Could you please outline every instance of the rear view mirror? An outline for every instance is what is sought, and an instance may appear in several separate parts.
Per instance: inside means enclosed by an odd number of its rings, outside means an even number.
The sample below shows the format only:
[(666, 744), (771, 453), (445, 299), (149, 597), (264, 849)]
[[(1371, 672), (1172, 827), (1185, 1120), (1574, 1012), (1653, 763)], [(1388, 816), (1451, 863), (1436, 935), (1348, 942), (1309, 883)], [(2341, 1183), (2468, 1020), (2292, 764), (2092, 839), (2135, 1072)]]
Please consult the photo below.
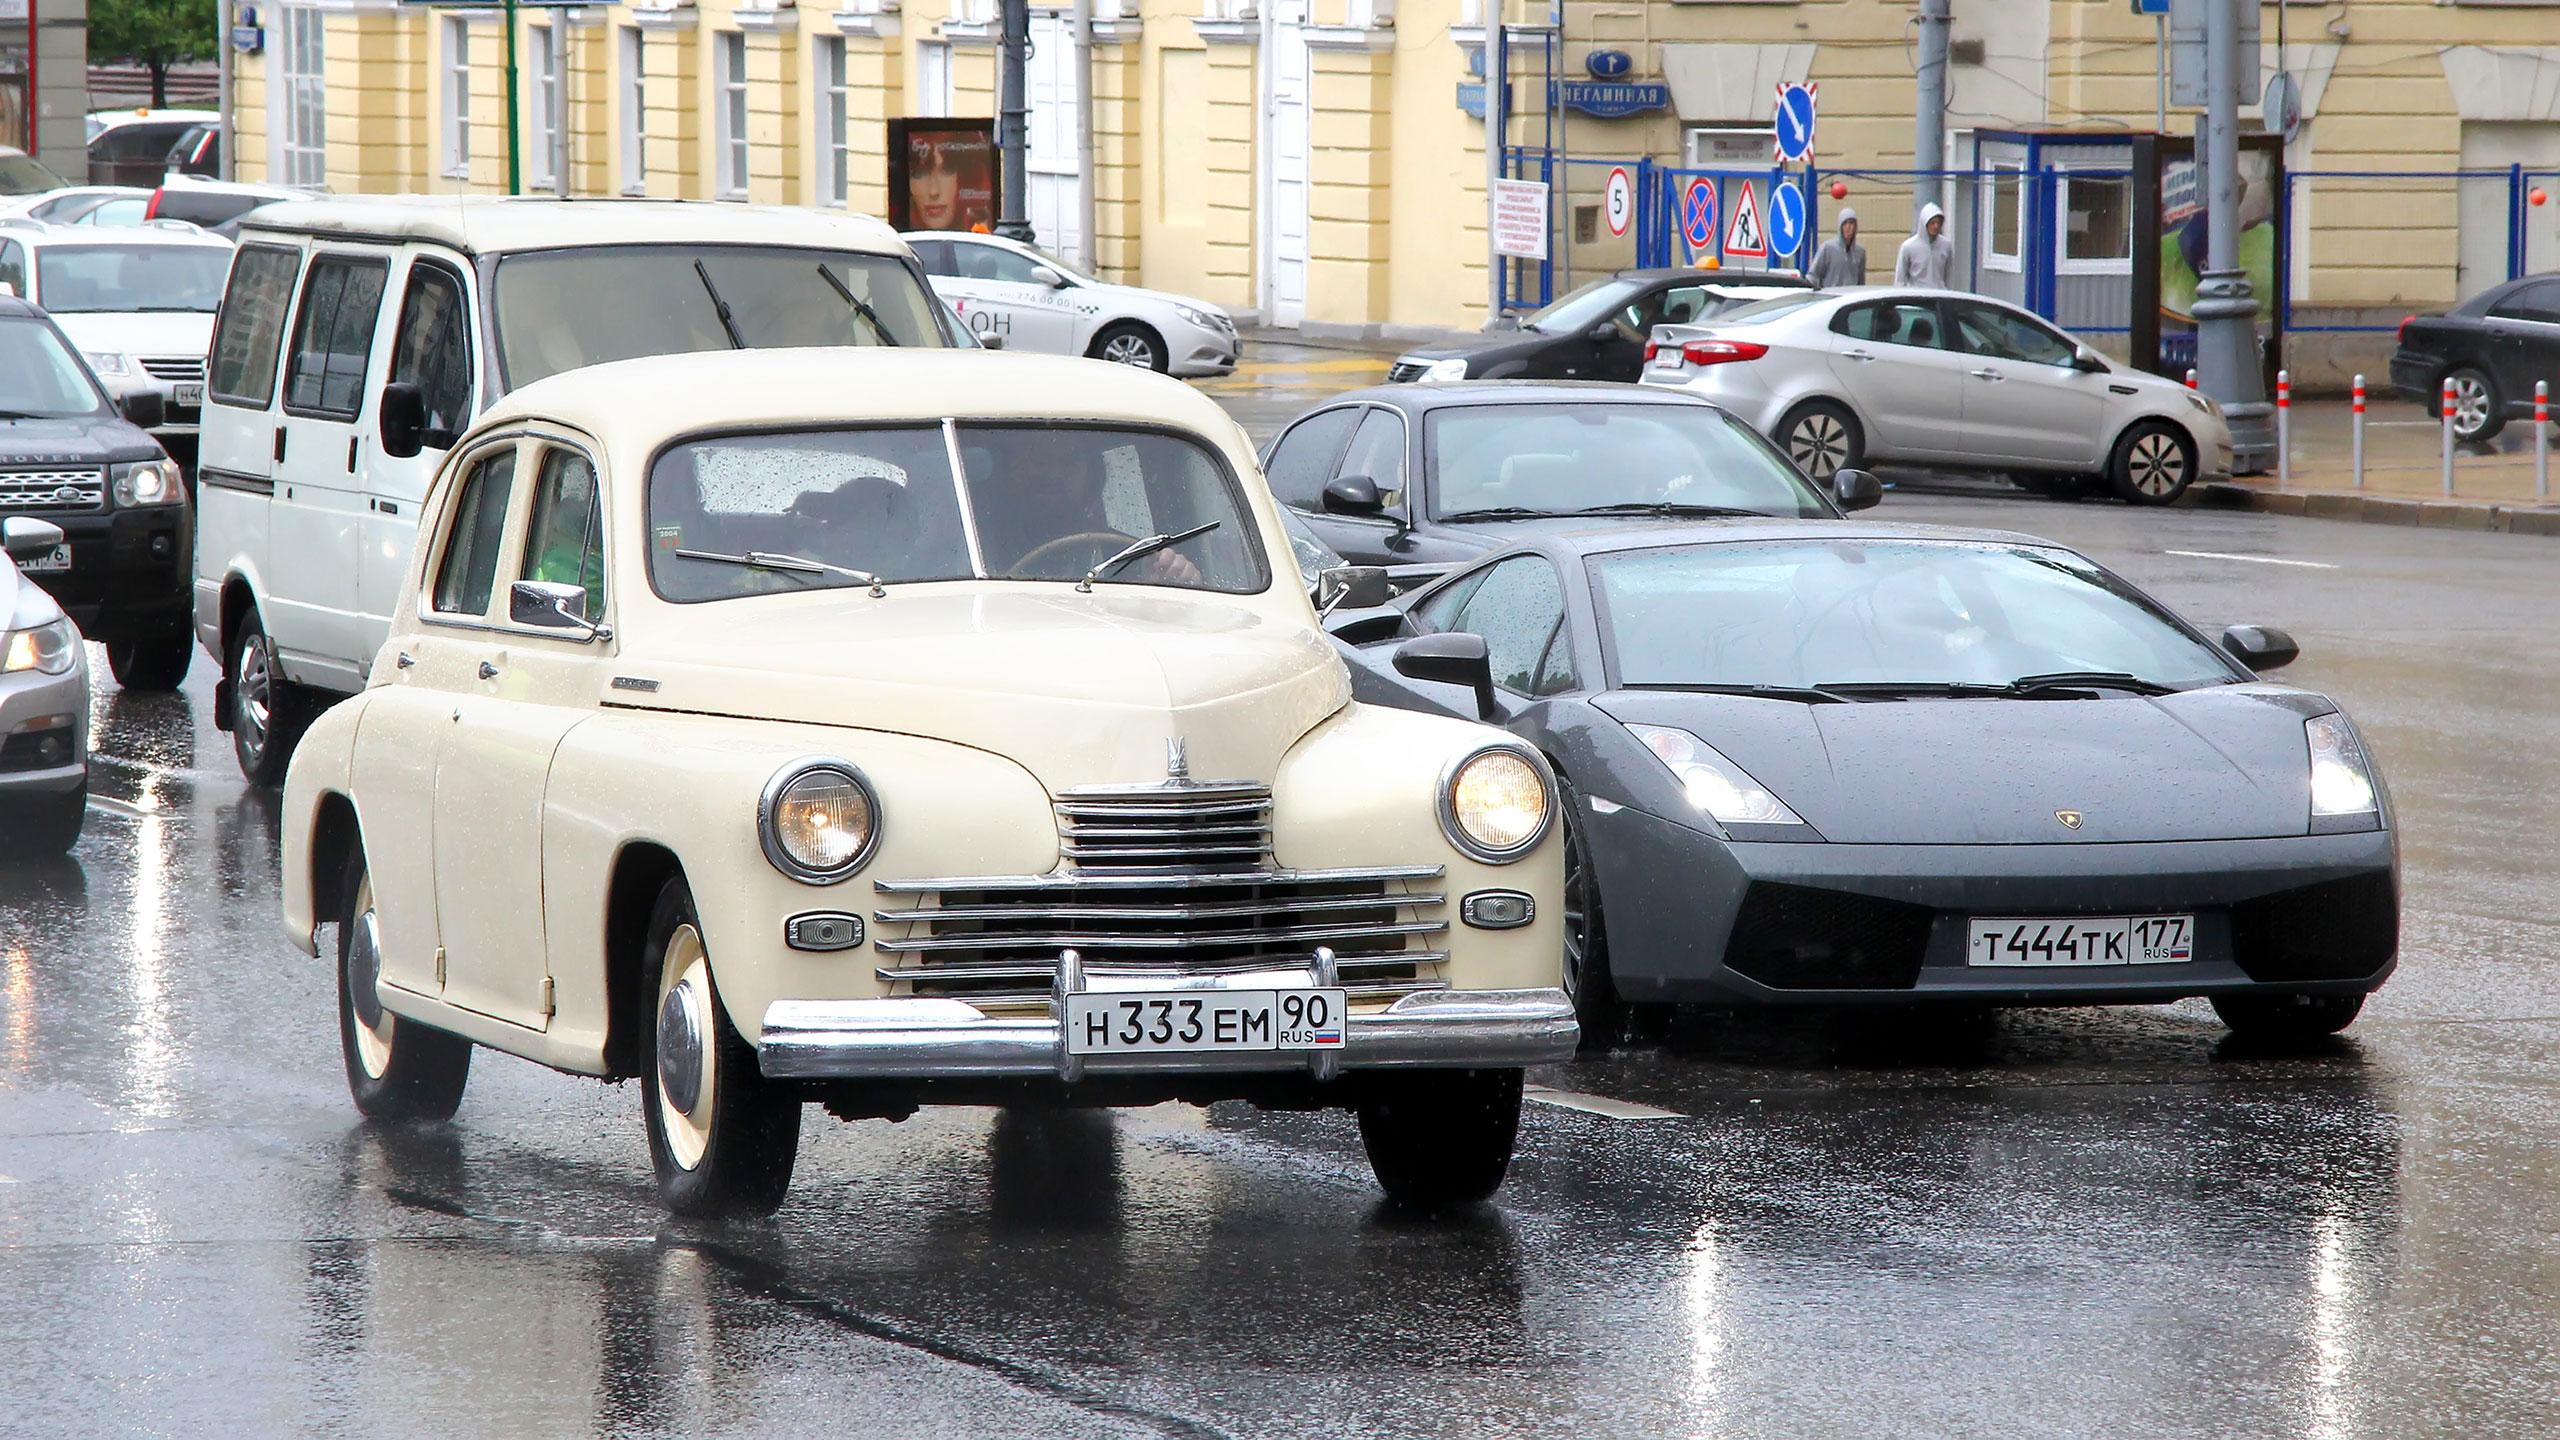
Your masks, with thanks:
[(1399, 646), (1392, 657), (1393, 668), (1405, 678), (1466, 686), (1475, 692), (1480, 719), (1492, 719), (1499, 715), (1491, 679), (1488, 647), (1482, 636), (1466, 633), (1444, 633), (1417, 637)]
[(166, 423), (166, 404), (163, 396), (155, 390), (145, 390), (122, 396), (118, 403), (119, 411), (129, 423), (146, 430), (159, 428)]
[(425, 412), (422, 390), (414, 383), (395, 381), (384, 386), (379, 405), (379, 429), (381, 450), (390, 457), (404, 459), (416, 456), (424, 448)]
[(17, 516), (0, 521), (0, 546), (11, 560), (31, 560), (48, 555), (65, 542), (64, 530), (52, 522), (31, 517)]
[(2296, 660), (2300, 652), (2298, 644), (2285, 631), (2271, 627), (2237, 625), (2225, 629), (2220, 642), (2224, 650), (2254, 672), (2262, 673), (2280, 668)]
[(1032, 273), (1035, 282), (1053, 289), (1064, 288), (1068, 283), (1067, 279), (1061, 272), (1046, 266), (1035, 266)]
[(1833, 479), (1834, 498), (1842, 510), (1852, 512), (1873, 507), (1883, 499), (1883, 489), (1879, 478), (1864, 469), (1844, 468), (1835, 472)]
[(1368, 609), (1387, 605), (1395, 595), (1387, 571), (1381, 566), (1341, 565), (1322, 571), (1317, 578), (1315, 598), (1320, 611), (1329, 614), (1337, 608)]
[(1371, 478), (1363, 475), (1343, 475), (1328, 483), (1322, 494), (1323, 509), (1328, 513), (1355, 516), (1376, 516), (1384, 510), (1384, 504), (1380, 490)]
[(2072, 363), (2073, 367), (2077, 370), (2090, 373), (2106, 373), (2109, 367), (2103, 357), (2090, 347), (2083, 344), (2076, 347)]

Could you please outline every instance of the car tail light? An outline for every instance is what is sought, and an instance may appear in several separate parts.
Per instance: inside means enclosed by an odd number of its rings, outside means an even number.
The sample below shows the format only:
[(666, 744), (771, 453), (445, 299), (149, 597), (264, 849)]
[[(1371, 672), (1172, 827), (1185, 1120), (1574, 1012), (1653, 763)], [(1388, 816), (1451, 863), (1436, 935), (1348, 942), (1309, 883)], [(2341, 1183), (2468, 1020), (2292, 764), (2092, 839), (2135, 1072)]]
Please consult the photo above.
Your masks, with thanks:
[(1745, 341), (1712, 339), (1688, 342), (1681, 347), (1682, 356), (1689, 365), (1704, 366), (1737, 361), (1755, 360), (1764, 356), (1769, 349), (1765, 344)]
[(2398, 329), (2396, 338), (2398, 343), (2405, 346), (2407, 329), (2418, 317), (2413, 314), (2404, 318)]
[(162, 199), (165, 194), (165, 189), (156, 189), (147, 205), (144, 219), (149, 220), (158, 218)]
[(1660, 349), (1657, 343), (1648, 340), (1643, 351), (1643, 358), (1645, 362), (1650, 363), (1656, 359)]

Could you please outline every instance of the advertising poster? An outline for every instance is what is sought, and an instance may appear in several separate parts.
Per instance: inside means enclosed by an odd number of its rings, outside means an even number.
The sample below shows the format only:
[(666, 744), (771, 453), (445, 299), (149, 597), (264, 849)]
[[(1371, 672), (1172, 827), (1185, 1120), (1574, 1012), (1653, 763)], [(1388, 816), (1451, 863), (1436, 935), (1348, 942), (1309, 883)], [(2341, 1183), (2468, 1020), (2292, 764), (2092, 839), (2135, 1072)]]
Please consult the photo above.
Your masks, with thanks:
[[(2156, 259), (2135, 265), (2133, 360), (2140, 367), (2178, 379), (2196, 362), (2196, 324), (2193, 312), (2200, 275), (2207, 265), (2207, 199), (2190, 137), (2137, 137), (2135, 170), (2138, 188), (2149, 192), (2137, 200), (2137, 255)], [(2237, 257), (2260, 307), (2255, 323), (2269, 375), (2280, 366), (2280, 288), (2287, 276), (2283, 238), (2281, 152), (2268, 136), (2245, 136), (2239, 156), (2241, 184)]]
[(905, 118), (888, 120), (889, 221), (899, 231), (991, 229), (998, 218), (998, 159), (992, 118)]

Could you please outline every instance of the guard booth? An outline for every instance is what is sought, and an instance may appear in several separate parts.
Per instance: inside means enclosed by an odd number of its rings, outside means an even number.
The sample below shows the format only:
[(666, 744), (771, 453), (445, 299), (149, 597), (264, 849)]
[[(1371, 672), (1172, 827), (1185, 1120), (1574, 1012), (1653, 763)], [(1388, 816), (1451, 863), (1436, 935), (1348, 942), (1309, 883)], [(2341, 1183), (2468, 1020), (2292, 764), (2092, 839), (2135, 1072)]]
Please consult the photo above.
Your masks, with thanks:
[(1958, 137), (1957, 160), (1971, 182), (1949, 185), (1949, 235), (1956, 240), (1971, 290), (2032, 310), (2119, 359), (2133, 358), (2135, 267), (2142, 227), (2137, 220), (2134, 139), (2121, 131), (2098, 135), (2051, 131), (1979, 130)]

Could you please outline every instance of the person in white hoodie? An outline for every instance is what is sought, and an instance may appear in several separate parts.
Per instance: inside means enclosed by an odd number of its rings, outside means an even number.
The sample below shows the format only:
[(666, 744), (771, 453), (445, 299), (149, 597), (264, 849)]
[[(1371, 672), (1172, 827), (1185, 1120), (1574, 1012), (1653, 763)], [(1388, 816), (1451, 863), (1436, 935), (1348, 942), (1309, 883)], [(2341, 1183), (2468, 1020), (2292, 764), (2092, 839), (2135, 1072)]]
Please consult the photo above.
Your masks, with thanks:
[(1953, 243), (1944, 235), (1945, 211), (1933, 201), (1923, 206), (1919, 228), (1898, 248), (1892, 284), (1898, 286), (1941, 289), (1952, 289)]

